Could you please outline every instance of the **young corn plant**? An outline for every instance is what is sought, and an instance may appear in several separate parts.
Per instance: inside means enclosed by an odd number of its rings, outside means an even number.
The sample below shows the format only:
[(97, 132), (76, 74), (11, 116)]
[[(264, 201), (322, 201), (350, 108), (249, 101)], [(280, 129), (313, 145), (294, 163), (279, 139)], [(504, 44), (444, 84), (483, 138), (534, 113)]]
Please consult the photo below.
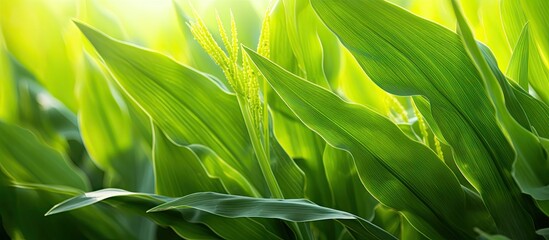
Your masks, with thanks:
[[(549, 5), (546, 1), (495, 0), (478, 3), (441, 0), (427, 10), (423, 1), (358, 0), (354, 1), (284, 0), (269, 3), (263, 17), (250, 17), (258, 5), (241, 1), (230, 10), (221, 7), (228, 2), (217, 1), (215, 18), (210, 19), (202, 10), (174, 1), (170, 9), (174, 18), (162, 20), (170, 31), (144, 35), (147, 24), (135, 34), (103, 1), (76, 1), (56, 10), (43, 1), (29, 9), (30, 0), (0, 2), (0, 174), (1, 236), (16, 239), (284, 239), (541, 239), (549, 237), (549, 93), (549, 53), (547, 16)], [(14, 14), (41, 24), (15, 32)], [(222, 13), (230, 13), (226, 25)], [(67, 19), (63, 24), (51, 19)]]

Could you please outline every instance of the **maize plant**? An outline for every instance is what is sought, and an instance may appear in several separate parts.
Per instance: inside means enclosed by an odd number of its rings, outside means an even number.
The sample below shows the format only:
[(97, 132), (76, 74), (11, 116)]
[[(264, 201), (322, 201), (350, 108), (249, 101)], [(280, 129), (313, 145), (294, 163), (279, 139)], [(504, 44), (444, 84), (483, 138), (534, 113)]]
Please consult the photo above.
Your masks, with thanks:
[(0, 238), (23, 239), (486, 239), (549, 239), (549, 1), (543, 0), (286, 0), (270, 1), (220, 0), (205, 1), (95, 0), (0, 0)]

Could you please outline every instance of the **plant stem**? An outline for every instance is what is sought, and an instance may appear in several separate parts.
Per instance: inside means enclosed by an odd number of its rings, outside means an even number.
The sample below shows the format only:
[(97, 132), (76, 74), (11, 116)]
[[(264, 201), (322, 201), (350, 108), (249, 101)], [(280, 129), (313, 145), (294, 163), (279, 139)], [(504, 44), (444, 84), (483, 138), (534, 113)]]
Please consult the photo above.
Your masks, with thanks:
[(261, 143), (260, 139), (260, 135), (255, 125), (252, 120), (250, 115), (247, 110), (248, 106), (245, 99), (243, 99), (237, 95), (237, 97), (242, 113), (252, 144), (254, 150), (263, 175), (265, 179), (270, 192), (272, 197), (276, 198), (283, 199), (284, 197), (276, 179), (273, 172), (270, 164), (270, 160), (267, 155)]

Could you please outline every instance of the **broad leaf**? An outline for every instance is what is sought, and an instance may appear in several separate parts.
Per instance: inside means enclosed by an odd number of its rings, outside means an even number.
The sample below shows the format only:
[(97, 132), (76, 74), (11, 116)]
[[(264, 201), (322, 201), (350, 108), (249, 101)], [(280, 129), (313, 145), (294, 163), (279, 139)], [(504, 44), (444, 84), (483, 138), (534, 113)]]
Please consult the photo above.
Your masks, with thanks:
[[(67, 200), (54, 206), (47, 215), (56, 214), (81, 208), (103, 201), (123, 210), (131, 210), (147, 217), (161, 225), (172, 227), (180, 236), (187, 238), (216, 238), (216, 234), (225, 239), (239, 239), (243, 236), (249, 237), (253, 239), (282, 239), (275, 234), (284, 233), (284, 226), (270, 226), (267, 228), (260, 223), (253, 220), (245, 221), (227, 221), (227, 219), (196, 209), (185, 209), (177, 211), (150, 212), (146, 213), (147, 210), (159, 205), (170, 202), (177, 199), (164, 196), (151, 194), (130, 192), (118, 189), (105, 189), (87, 193)], [(205, 234), (211, 234), (215, 232), (215, 234), (209, 236)], [(204, 226), (208, 226), (212, 231), (207, 228)]]
[(132, 120), (126, 105), (103, 73), (99, 66), (87, 55), (85, 55), (86, 70), (87, 74), (80, 82), (78, 98), (80, 102), (79, 116), (79, 123), (84, 144), (88, 153), (97, 165), (107, 173), (106, 180), (109, 187), (118, 187), (130, 190), (138, 190), (147, 191), (144, 187), (149, 180), (146, 176), (150, 176), (151, 163), (136, 145), (139, 140), (134, 134)]
[(241, 196), (221, 194), (210, 192), (200, 192), (191, 194), (153, 208), (148, 212), (155, 212), (173, 209), (178, 209), (193, 208), (221, 216), (229, 218), (254, 217), (259, 218), (273, 218), (296, 222), (316, 221), (332, 219), (356, 219), (354, 215), (344, 212), (319, 206), (305, 199), (261, 199)]
[(246, 194), (255, 195), (259, 192), (265, 194), (265, 181), (253, 156), (253, 152), (243, 120), (235, 96), (224, 91), (206, 76), (190, 68), (186, 67), (163, 55), (125, 44), (107, 36), (82, 23), (76, 23), (95, 48), (110, 70), (121, 87), (153, 120), (169, 137), (172, 141), (181, 145), (200, 144), (208, 146), (224, 160), (244, 176), (255, 187), (254, 191)]
[[(335, 95), (320, 87), (289, 73), (268, 60), (249, 50), (250, 57), (274, 89), (292, 110), (305, 124), (323, 137), (330, 145), (350, 152), (353, 156), (361, 180), (370, 193), (382, 203), (403, 212), (416, 228), (428, 236), (440, 238), (444, 236), (472, 236), (472, 227), (467, 219), (469, 214), (466, 210), (466, 195), (461, 189), (457, 179), (448, 167), (442, 163), (430, 149), (406, 136), (394, 123), (369, 109), (362, 106), (345, 102)], [(428, 172), (429, 176), (415, 174), (418, 172)]]
[(229, 218), (235, 218), (250, 217), (257, 218), (280, 219), (295, 222), (304, 222), (334, 219), (342, 220), (341, 222), (352, 229), (360, 236), (372, 239), (394, 239), (391, 235), (369, 222), (349, 213), (319, 206), (305, 199), (262, 199), (208, 192), (191, 194), (153, 208), (149, 212), (165, 211), (172, 209), (181, 209), (192, 208), (208, 212), (217, 215)]
[[(335, 32), (346, 47), (350, 50), (373, 81), (391, 93), (401, 95), (423, 95), (429, 100), (433, 117), (444, 139), (453, 147), (456, 163), (464, 175), (480, 193), (488, 209), (498, 226), (499, 231), (514, 238), (530, 238), (533, 231), (533, 220), (524, 207), (529, 203), (522, 198), (520, 190), (511, 175), (515, 154), (495, 116), (496, 112), (490, 100), (482, 78), (464, 49), (458, 35), (440, 26), (420, 18), (384, 1), (370, 0), (336, 2), (332, 1), (315, 0), (312, 5), (330, 29)], [(364, 14), (363, 9), (368, 9), (370, 14)]]
[[(175, 145), (167, 139), (160, 129), (156, 129), (154, 135), (154, 159), (157, 193), (167, 196), (174, 197), (187, 195), (195, 192), (212, 191), (220, 193), (226, 193), (224, 185), (229, 189), (233, 190), (239, 186), (232, 182), (234, 178), (237, 178), (238, 174), (228, 166), (222, 166), (223, 161), (205, 150), (195, 146), (187, 147)], [(282, 224), (272, 221), (264, 221), (258, 222), (254, 220), (245, 218), (224, 220), (222, 217), (212, 215), (203, 218), (203, 223), (207, 225), (220, 236), (224, 238), (234, 239), (239, 233), (243, 236), (253, 236), (258, 234), (258, 229), (271, 229), (274, 233)], [(217, 163), (213, 169), (221, 169), (230, 175), (221, 175), (219, 179), (209, 176), (203, 164), (213, 160)], [(237, 227), (240, 226), (255, 226), (255, 228), (251, 227)], [(243, 192), (241, 189), (233, 192)], [(238, 232), (234, 231), (238, 228)]]
[(5, 123), (0, 120), (0, 160), (0, 169), (10, 177), (18, 181), (32, 183), (59, 185), (64, 185), (83, 190), (89, 190), (89, 183), (82, 172), (78, 169), (61, 154), (43, 143), (31, 132), (15, 125)]

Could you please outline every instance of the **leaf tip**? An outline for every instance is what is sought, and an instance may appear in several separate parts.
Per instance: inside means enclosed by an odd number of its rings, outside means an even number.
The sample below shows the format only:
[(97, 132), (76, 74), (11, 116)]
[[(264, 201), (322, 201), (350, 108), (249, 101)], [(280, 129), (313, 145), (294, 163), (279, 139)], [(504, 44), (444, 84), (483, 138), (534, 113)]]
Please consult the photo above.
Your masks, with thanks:
[(167, 209), (165, 209), (161, 206), (163, 205), (159, 205), (159, 206), (154, 207), (146, 211), (146, 213), (150, 213), (163, 211)]

